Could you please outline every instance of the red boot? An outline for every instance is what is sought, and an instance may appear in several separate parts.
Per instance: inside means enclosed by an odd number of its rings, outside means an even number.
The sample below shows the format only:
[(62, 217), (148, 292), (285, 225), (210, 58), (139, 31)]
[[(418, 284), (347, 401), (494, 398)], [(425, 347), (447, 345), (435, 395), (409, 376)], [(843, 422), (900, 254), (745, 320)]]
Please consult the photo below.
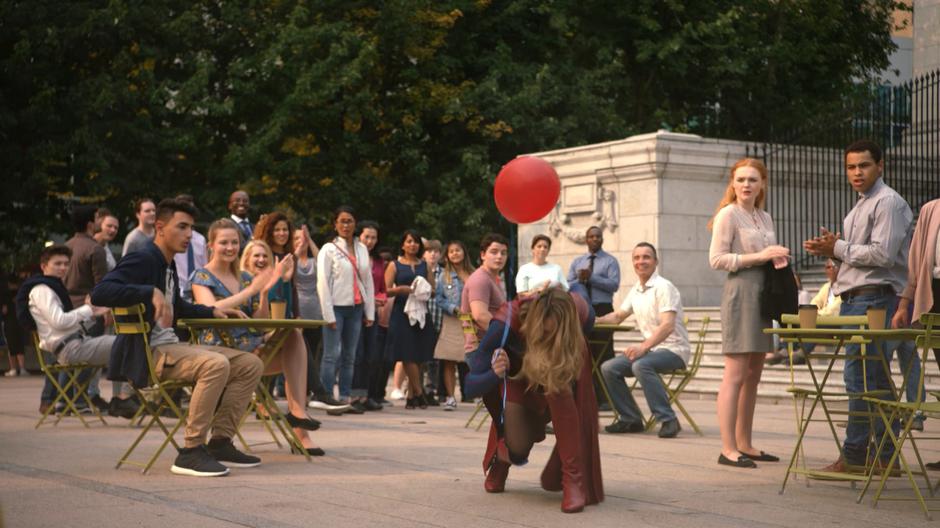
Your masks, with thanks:
[(503, 492), (505, 488), (505, 484), (508, 474), (510, 464), (496, 459), (487, 473), (484, 484), (485, 490), (489, 493), (499, 493)]
[(562, 394), (547, 395), (556, 437), (556, 448), (561, 467), (561, 482), (563, 493), (561, 508), (564, 513), (575, 513), (583, 510), (586, 503), (586, 496), (580, 434), (580, 424), (579, 415), (573, 397), (569, 392)]
[(562, 482), (562, 471), (561, 462), (556, 446), (553, 450), (541, 475), (541, 486), (544, 490), (552, 492), (563, 491)]

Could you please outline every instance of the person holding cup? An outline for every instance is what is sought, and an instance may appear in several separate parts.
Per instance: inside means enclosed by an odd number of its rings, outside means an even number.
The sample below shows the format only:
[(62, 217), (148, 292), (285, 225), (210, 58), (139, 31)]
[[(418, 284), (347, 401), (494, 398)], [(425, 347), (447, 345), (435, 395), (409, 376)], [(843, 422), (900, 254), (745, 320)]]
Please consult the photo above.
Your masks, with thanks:
[[(211, 256), (207, 265), (194, 271), (187, 296), (197, 303), (222, 309), (237, 309), (249, 317), (266, 318), (271, 315), (273, 319), (284, 318), (284, 313), (272, 313), (271, 309), (277, 301), (272, 301), (271, 291), (279, 289), (279, 284), (288, 284), (293, 267), (292, 254), (272, 263), (271, 250), (264, 241), (255, 240), (246, 244), (240, 267), (238, 255), (240, 246), (239, 227), (231, 220), (225, 217), (210, 224), (207, 247)], [(313, 445), (308, 433), (319, 428), (320, 423), (306, 415), (306, 384), (307, 358), (305, 345), (300, 330), (293, 329), (287, 337), (280, 351), (267, 365), (264, 375), (284, 372), (288, 411), (286, 418), (310, 456), (322, 456), (325, 451)], [(232, 328), (223, 330), (209, 329), (201, 331), (198, 339), (201, 344), (227, 346), (254, 353), (263, 357), (268, 336), (247, 328)], [(287, 309), (286, 301), (281, 303), (280, 312)]]
[[(907, 280), (909, 251), (913, 215), (908, 203), (882, 180), (884, 164), (881, 148), (873, 141), (859, 140), (846, 147), (844, 158), (848, 182), (858, 195), (858, 201), (843, 221), (844, 236), (820, 227), (820, 235), (804, 242), (804, 249), (814, 255), (836, 259), (842, 262), (836, 279), (831, 288), (833, 294), (841, 297), (840, 315), (870, 315), (870, 326), (885, 327), (885, 323), (893, 318), (897, 307), (897, 295), (903, 290)], [(882, 440), (885, 428), (882, 420), (874, 419), (874, 431), (865, 413), (873, 410), (860, 398), (851, 398), (849, 402), (849, 411), (863, 414), (849, 416), (841, 457), (823, 470), (831, 472), (851, 472), (867, 465), (867, 451), (874, 432), (876, 445)], [(892, 394), (890, 381), (880, 362), (863, 360), (859, 357), (860, 345), (847, 343), (844, 376), (846, 392), (859, 394), (864, 391), (886, 390), (879, 397), (890, 398)], [(878, 347), (888, 366), (898, 342), (879, 342)], [(892, 442), (886, 442), (879, 462), (884, 465), (893, 454)], [(897, 433), (900, 425), (895, 421), (891, 427)]]
[(765, 355), (773, 350), (772, 337), (762, 331), (772, 326), (771, 320), (761, 314), (760, 300), (765, 281), (765, 263), (772, 261), (777, 269), (785, 266), (790, 252), (788, 248), (778, 245), (771, 216), (765, 210), (768, 176), (766, 166), (759, 160), (745, 157), (733, 165), (724, 195), (709, 226), (712, 231), (709, 258), (712, 269), (728, 271), (721, 302), (722, 336), (722, 352), (724, 356), (724, 371), (718, 397), (718, 415), (722, 446), (718, 464), (747, 468), (756, 467), (755, 461), (777, 462), (779, 458), (756, 449), (752, 443), (752, 431), (757, 392), (764, 364)]

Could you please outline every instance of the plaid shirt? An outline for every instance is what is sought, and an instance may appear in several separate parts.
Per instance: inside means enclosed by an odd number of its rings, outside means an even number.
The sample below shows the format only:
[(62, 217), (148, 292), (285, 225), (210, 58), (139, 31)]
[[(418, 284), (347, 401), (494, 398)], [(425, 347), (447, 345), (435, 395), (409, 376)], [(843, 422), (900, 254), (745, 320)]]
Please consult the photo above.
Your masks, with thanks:
[[(441, 308), (438, 304), (434, 295), (432, 295), (428, 302), (428, 312), (430, 315), (435, 331), (439, 334), (442, 328), (443, 312)], [(437, 266), (434, 272), (435, 287), (442, 279), (443, 271), (443, 266)]]

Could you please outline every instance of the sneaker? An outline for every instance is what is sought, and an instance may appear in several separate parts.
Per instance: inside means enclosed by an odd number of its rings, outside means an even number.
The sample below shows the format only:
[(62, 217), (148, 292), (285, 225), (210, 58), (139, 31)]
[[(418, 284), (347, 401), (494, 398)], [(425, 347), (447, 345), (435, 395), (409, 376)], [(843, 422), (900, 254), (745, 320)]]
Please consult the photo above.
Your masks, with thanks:
[(451, 396), (447, 398), (443, 406), (443, 411), (452, 411), (456, 410), (457, 406), (457, 402), (455, 398)]
[(643, 424), (639, 422), (630, 422), (618, 420), (605, 427), (605, 431), (612, 434), (629, 433), (642, 433), (645, 429)]
[(109, 416), (119, 417), (127, 419), (130, 419), (134, 417), (139, 409), (139, 405), (131, 398), (122, 399), (117, 397), (112, 397), (111, 401), (107, 410)]
[(5, 372), (4, 375), (8, 377), (15, 377), (20, 375), (20, 373), (19, 369), (15, 368), (11, 368), (11, 369)]
[(365, 401), (364, 406), (365, 410), (370, 411), (379, 411), (383, 409), (383, 405), (373, 399), (370, 398)]
[(217, 477), (224, 476), (229, 474), (229, 469), (220, 463), (208, 453), (206, 446), (202, 445), (192, 448), (180, 448), (179, 453), (171, 468), (171, 473), (182, 475), (200, 477)]
[(227, 438), (212, 438), (206, 446), (209, 455), (213, 457), (216, 461), (227, 467), (247, 468), (260, 466), (261, 462), (260, 458), (240, 452), (235, 447), (231, 439)]
[(347, 403), (343, 403), (336, 400), (331, 396), (327, 395), (318, 395), (312, 399), (308, 405), (308, 407), (321, 410), (330, 411), (339, 411), (343, 412), (349, 409), (350, 405)]
[(390, 397), (391, 400), (401, 400), (405, 399), (405, 393), (401, 390), (397, 388), (391, 392)]
[(98, 410), (102, 412), (109, 411), (110, 407), (109, 402), (105, 401), (100, 395), (96, 394), (90, 398), (91, 402)]
[(364, 405), (361, 402), (357, 401), (351, 403), (349, 409), (344, 412), (350, 414), (360, 415), (366, 412)]
[(923, 413), (918, 413), (914, 418), (911, 425), (911, 429), (916, 431), (923, 432), (924, 430), (924, 422), (926, 417)]

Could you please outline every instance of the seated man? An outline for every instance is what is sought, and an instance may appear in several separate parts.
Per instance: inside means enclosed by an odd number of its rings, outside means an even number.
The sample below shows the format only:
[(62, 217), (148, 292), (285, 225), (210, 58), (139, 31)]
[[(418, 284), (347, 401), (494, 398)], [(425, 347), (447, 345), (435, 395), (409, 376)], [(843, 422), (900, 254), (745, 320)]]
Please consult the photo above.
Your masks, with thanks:
[[(55, 354), (57, 363), (64, 365), (84, 362), (103, 365), (108, 361), (115, 336), (88, 337), (86, 330), (94, 325), (95, 317), (105, 315), (107, 308), (94, 307), (86, 301), (82, 306), (74, 309), (63, 280), (69, 269), (72, 252), (68, 246), (54, 245), (45, 248), (40, 255), (40, 267), (42, 275), (33, 276), (25, 281), (17, 295), (17, 315), (23, 327), (37, 331), (42, 349)], [(113, 396), (108, 409), (110, 415), (131, 419), (139, 407), (130, 397), (132, 391), (125, 383), (115, 382), (113, 389)], [(64, 379), (60, 378), (60, 383), (65, 383)]]
[[(245, 317), (239, 310), (226, 310), (187, 303), (179, 294), (177, 274), (174, 261), (175, 254), (185, 252), (192, 236), (195, 208), (184, 202), (167, 198), (157, 206), (154, 240), (139, 251), (127, 253), (93, 290), (91, 300), (96, 306), (125, 307), (143, 303), (146, 308), (145, 318), (152, 328), (149, 339), (153, 351), (157, 375), (162, 379), (176, 379), (194, 382), (185, 429), (184, 445), (171, 468), (172, 473), (194, 476), (222, 476), (229, 473), (228, 467), (253, 467), (260, 464), (259, 458), (239, 452), (232, 443), (240, 419), (262, 374), (263, 366), (261, 359), (250, 353), (223, 347), (181, 344), (173, 329), (175, 318)], [(110, 379), (126, 379), (138, 387), (149, 386), (149, 373), (142, 337), (137, 335), (120, 335), (115, 341), (109, 368)], [(214, 429), (212, 439), (206, 444), (210, 423)]]
[(681, 429), (675, 414), (670, 405), (667, 392), (657, 373), (685, 368), (690, 356), (688, 335), (682, 321), (683, 311), (679, 292), (671, 282), (659, 276), (656, 272), (658, 261), (655, 248), (650, 243), (640, 242), (632, 251), (632, 261), (638, 280), (618, 310), (597, 319), (596, 324), (618, 324), (632, 313), (636, 316), (638, 328), (645, 339), (641, 343), (629, 346), (622, 354), (604, 362), (601, 369), (615, 408), (620, 416), (618, 420), (604, 429), (610, 433), (631, 433), (644, 431), (642, 415), (625, 382), (624, 376), (636, 376), (640, 382), (652, 414), (661, 424), (659, 438), (674, 438)]

